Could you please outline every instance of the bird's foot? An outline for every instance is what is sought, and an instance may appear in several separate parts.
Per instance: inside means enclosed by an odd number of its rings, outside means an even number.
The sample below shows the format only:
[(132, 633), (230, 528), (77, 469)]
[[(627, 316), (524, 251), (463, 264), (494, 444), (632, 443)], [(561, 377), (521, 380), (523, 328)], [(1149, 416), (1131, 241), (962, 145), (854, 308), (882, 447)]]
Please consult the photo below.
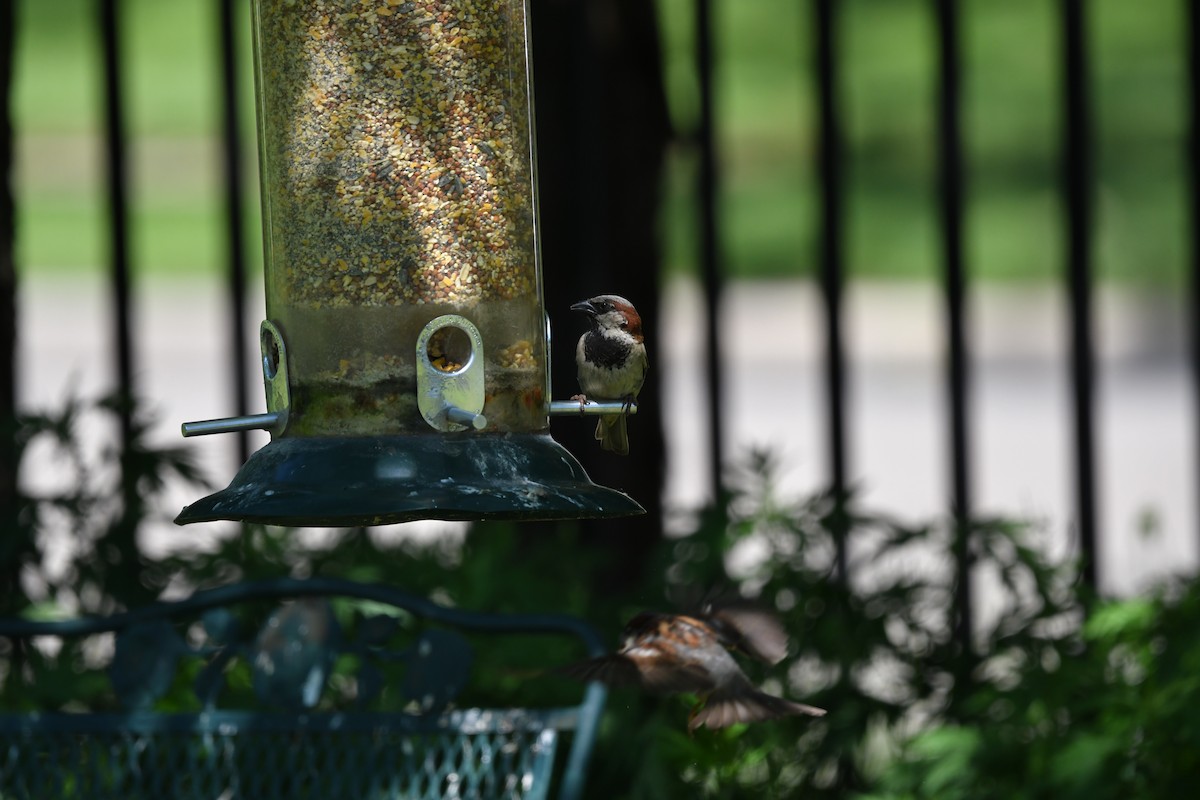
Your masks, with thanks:
[(632, 394), (627, 394), (622, 399), (622, 414), (628, 415), (630, 412), (633, 405), (636, 401), (636, 396)]
[(691, 709), (688, 716), (688, 734), (689, 738), (693, 737), (695, 729), (699, 727), (701, 723), (697, 721), (697, 717), (706, 704), (711, 692), (705, 692), (696, 698), (696, 700)]
[(571, 400), (579, 402), (580, 410), (581, 415), (584, 411), (585, 406), (587, 402), (587, 398), (586, 395), (581, 393), (571, 396)]
[(696, 722), (696, 718), (703, 706), (703, 702), (697, 702), (691, 709), (688, 716), (687, 725), (687, 730), (689, 738), (693, 738), (695, 730), (698, 726)]

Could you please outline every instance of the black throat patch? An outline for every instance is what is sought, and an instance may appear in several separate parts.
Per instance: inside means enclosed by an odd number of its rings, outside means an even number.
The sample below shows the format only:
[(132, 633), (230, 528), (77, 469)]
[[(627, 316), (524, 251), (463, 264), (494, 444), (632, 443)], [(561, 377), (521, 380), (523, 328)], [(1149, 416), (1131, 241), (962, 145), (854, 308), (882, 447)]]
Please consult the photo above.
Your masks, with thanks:
[(605, 336), (592, 330), (584, 336), (584, 354), (587, 361), (598, 367), (607, 368), (615, 368), (621, 366), (629, 356), (632, 346), (631, 341)]

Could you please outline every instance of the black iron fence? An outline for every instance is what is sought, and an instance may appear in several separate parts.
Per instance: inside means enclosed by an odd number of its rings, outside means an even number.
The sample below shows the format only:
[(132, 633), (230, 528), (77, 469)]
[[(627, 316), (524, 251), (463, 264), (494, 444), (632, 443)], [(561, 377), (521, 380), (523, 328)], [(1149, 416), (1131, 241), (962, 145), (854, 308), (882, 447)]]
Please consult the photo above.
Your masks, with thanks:
[[(1095, 183), (1094, 179), (1086, 0), (1059, 0), (1057, 7), (1061, 38), (1058, 54), (1062, 81), (1060, 166), (1064, 241), (1062, 275), (1069, 297), (1070, 352), (1067, 365), (1072, 387), (1074, 513), (1086, 582), (1095, 583), (1098, 561), (1092, 305)], [(949, 399), (947, 425), (951, 469), (947, 479), (959, 524), (958, 567), (962, 576), (970, 569), (967, 541), (973, 511), (970, 424), (971, 353), (967, 344), (966, 296), (971, 269), (964, 248), (964, 210), (971, 199), (964, 162), (961, 3), (954, 0), (928, 0), (937, 35), (936, 153), (946, 343), (945, 388)], [(812, 38), (819, 187), (819, 282), (824, 308), (827, 477), (829, 485), (839, 494), (847, 490), (847, 360), (843, 338), (845, 156), (838, 40), (842, 5), (835, 0), (811, 0), (811, 23), (802, 34)], [(699, 164), (697, 193), (701, 263), (707, 310), (706, 371), (709, 414), (707, 434), (714, 482), (721, 476), (723, 427), (722, 364), (719, 355), (717, 322), (723, 279), (717, 195), (721, 178), (714, 126), (713, 0), (695, 0), (695, 66), (700, 98), (697, 130), (688, 132), (698, 145)], [(98, 0), (96, 30), (103, 53), (107, 205), (111, 247), (108, 259), (115, 327), (117, 381), (124, 392), (134, 394), (136, 369), (130, 331), (131, 299), (129, 254), (124, 83), (118, 0)], [(235, 87), (249, 78), (248, 65), (240, 63), (234, 35), (236, 15), (246, 12), (243, 0), (218, 0), (222, 142), (229, 322), (229, 381), (235, 413), (247, 413), (250, 395), (240, 355), (245, 338), (244, 175)], [(1195, 76), (1200, 69), (1200, 9), (1185, 1), (1188, 24), (1185, 44), (1189, 68), (1190, 129), (1186, 140), (1190, 205), (1191, 277), (1186, 301), (1191, 341), (1190, 364), (1200, 382), (1200, 204), (1193, 156), (1200, 146), (1200, 101)], [(13, 29), (11, 3), (4, 6), (5, 56), (1, 83), (8, 85)], [(972, 607), (968, 580), (959, 580), (959, 632), (965, 635)], [(5, 218), (4, 226), (4, 286), (12, 283), (12, 224)], [(4, 122), (4, 163), (11, 161), (10, 127)], [(6, 397), (12, 399), (12, 369), (8, 368)], [(845, 574), (845, 542), (836, 555)], [(534, 15), (552, 4), (533, 2)], [(11, 354), (11, 334), (1, 348)], [(240, 455), (248, 454), (243, 435)]]

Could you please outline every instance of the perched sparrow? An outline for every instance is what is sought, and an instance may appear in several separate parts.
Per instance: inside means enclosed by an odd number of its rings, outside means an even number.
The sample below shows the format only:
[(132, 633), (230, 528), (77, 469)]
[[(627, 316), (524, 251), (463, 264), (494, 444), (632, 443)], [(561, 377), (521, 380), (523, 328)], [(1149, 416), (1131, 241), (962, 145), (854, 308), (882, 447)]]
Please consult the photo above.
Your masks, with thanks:
[[(648, 364), (639, 314), (628, 301), (616, 295), (602, 295), (573, 304), (570, 309), (587, 314), (590, 328), (580, 337), (576, 351), (578, 378), (583, 393), (572, 397), (582, 404), (588, 399), (613, 401), (620, 400), (628, 406), (634, 402), (643, 384)], [(600, 416), (594, 437), (600, 441), (602, 449), (623, 455), (629, 452), (625, 414)]]
[(749, 722), (791, 715), (824, 716), (824, 709), (793, 702), (758, 690), (750, 682), (729, 651), (737, 648), (770, 663), (778, 663), (786, 654), (786, 636), (775, 618), (763, 611), (734, 608), (709, 610), (694, 616), (644, 612), (634, 617), (625, 627), (622, 647), (615, 653), (562, 667), (563, 673), (582, 680), (595, 680), (614, 685), (637, 685), (654, 694), (695, 693), (702, 699), (689, 716), (689, 732), (699, 727), (722, 728), (738, 722)]

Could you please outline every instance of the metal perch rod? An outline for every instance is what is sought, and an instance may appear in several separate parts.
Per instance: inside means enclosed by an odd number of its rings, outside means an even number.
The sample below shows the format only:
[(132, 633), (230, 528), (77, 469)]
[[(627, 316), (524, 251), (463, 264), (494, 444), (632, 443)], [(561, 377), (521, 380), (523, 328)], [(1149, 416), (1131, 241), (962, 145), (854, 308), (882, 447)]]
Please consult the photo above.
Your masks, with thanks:
[(263, 429), (268, 430), (272, 428), (279, 422), (281, 415), (277, 412), (267, 412), (267, 413), (209, 420), (185, 422), (180, 426), (184, 437), (249, 430)]
[[(276, 426), (281, 416), (277, 411), (259, 414), (182, 423), (181, 430), (184, 437), (258, 429), (269, 430)], [(550, 402), (550, 415), (609, 415), (625, 413), (636, 414), (638, 410), (637, 403), (626, 404), (621, 401), (588, 401), (582, 405), (574, 400)], [(456, 408), (448, 409), (452, 421), (478, 428), (486, 424), (486, 418)]]
[(638, 409), (637, 402), (627, 404), (622, 401), (588, 401), (583, 404), (576, 400), (568, 400), (564, 401), (550, 401), (550, 415), (608, 415), (625, 413), (630, 414), (636, 414)]

